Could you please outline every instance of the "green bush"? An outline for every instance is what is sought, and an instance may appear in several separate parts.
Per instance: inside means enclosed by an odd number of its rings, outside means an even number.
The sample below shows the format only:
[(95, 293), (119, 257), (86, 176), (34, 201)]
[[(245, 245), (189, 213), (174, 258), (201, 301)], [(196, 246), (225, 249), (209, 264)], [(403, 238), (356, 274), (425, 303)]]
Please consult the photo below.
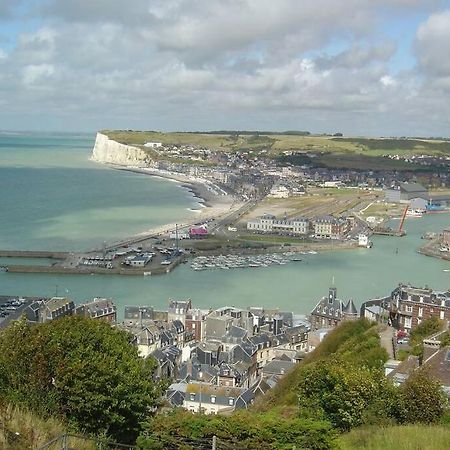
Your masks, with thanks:
[(31, 325), (23, 321), (15, 322), (0, 334), (0, 396), (19, 406), (27, 408), (44, 417), (52, 415), (63, 419), (80, 431), (95, 434), (104, 433), (119, 442), (133, 441), (140, 432), (140, 424), (156, 404), (160, 394), (160, 386), (153, 382), (154, 361), (139, 358), (136, 347), (129, 342), (128, 333), (114, 329), (108, 323), (79, 317), (68, 317), (38, 325)]

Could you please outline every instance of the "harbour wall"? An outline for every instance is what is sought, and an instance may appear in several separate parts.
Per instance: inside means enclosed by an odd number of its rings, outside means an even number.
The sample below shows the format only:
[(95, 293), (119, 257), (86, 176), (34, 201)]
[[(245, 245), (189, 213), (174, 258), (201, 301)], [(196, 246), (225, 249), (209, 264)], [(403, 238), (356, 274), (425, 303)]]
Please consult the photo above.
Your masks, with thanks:
[(152, 161), (148, 154), (142, 149), (138, 147), (122, 144), (110, 139), (105, 135), (101, 133), (97, 133), (92, 155), (92, 160), (102, 163), (112, 164), (125, 166), (144, 167), (148, 167)]

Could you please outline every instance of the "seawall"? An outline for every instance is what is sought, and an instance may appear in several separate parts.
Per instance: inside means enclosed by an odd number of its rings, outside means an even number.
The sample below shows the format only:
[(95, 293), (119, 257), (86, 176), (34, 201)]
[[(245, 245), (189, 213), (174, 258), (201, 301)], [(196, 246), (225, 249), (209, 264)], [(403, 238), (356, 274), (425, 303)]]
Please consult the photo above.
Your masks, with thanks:
[(151, 164), (151, 159), (145, 151), (138, 147), (122, 144), (110, 139), (105, 135), (101, 133), (97, 133), (92, 155), (92, 159), (98, 162), (126, 166), (143, 167), (147, 167)]

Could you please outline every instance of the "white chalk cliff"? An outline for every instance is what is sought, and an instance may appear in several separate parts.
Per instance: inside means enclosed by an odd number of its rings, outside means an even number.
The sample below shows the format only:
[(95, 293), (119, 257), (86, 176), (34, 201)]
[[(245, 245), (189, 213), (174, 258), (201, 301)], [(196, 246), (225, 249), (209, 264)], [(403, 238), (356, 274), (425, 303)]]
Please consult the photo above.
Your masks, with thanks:
[(147, 153), (140, 148), (128, 145), (122, 144), (110, 139), (105, 134), (97, 133), (92, 155), (92, 159), (98, 162), (128, 166), (143, 167), (148, 167), (151, 163), (151, 159)]

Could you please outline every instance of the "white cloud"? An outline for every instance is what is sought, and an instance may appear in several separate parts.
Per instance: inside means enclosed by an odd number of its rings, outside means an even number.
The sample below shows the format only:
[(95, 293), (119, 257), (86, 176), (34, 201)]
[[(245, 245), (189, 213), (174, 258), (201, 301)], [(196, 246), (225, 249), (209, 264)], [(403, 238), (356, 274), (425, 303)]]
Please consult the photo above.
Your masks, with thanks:
[(398, 45), (384, 36), (381, 25), (387, 13), (391, 20), (404, 20), (412, 11), (431, 11), (436, 1), (396, 0), (276, 0), (98, 0), (47, 0), (28, 12), (41, 28), (19, 34), (14, 48), (9, 49), (6, 59), (0, 52), (0, 96), (9, 114), (0, 112), (1, 125), (17, 128), (50, 127), (62, 118), (59, 126), (99, 128), (108, 127), (162, 129), (241, 128), (306, 129), (325, 131), (332, 128), (363, 133), (394, 134), (394, 127), (401, 134), (407, 134), (407, 129), (430, 131), (444, 127), (443, 120), (437, 120), (429, 129), (423, 118), (438, 107), (448, 112), (449, 107), (441, 104), (446, 97), (436, 94), (450, 88), (448, 66), (441, 53), (449, 39), (448, 12), (432, 14), (419, 28), (415, 45), (418, 58), (418, 71), (392, 70)]

